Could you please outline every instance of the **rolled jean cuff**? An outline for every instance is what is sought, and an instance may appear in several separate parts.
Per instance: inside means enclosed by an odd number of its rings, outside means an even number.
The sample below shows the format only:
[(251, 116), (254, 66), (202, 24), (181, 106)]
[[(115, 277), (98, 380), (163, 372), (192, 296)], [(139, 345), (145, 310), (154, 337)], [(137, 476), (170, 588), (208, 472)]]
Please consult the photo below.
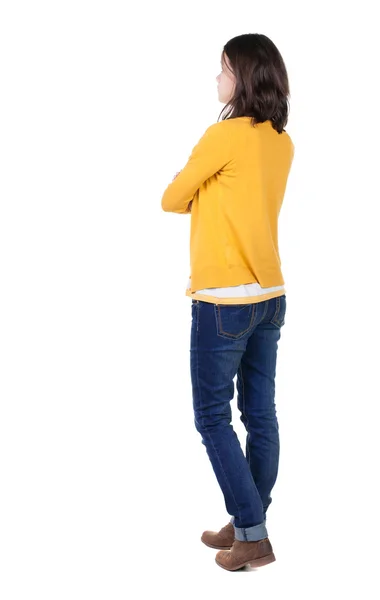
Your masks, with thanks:
[[(264, 539), (268, 537), (268, 533), (266, 527), (266, 517), (262, 523), (251, 527), (245, 528), (239, 528), (234, 525), (235, 535), (235, 539), (242, 541), (258, 541)], [(233, 516), (229, 522), (234, 523), (234, 517)]]

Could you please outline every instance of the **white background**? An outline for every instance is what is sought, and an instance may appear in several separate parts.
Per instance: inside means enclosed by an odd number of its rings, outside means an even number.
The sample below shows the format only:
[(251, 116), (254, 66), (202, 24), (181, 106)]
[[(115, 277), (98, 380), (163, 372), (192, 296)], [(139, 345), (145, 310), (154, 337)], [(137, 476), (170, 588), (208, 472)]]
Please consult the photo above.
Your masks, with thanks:
[[(377, 568), (379, 525), (378, 460), (379, 270), (378, 215), (379, 193), (379, 54), (374, 2), (210, 2), (133, 4), (113, 1), (17, 2), (1, 2), (0, 23), (1, 214), (0, 219), (0, 335), (1, 354), (0, 477), (0, 595), (3, 600), (55, 599), (228, 598), (238, 594), (261, 598), (319, 599), (359, 595), (367, 599), (380, 597)], [(207, 127), (216, 121), (223, 106), (217, 100), (216, 80), (223, 45), (234, 35), (258, 32), (267, 34), (280, 49), (288, 70), (291, 92), (288, 131), (297, 149), (279, 222), (280, 248), (288, 308), (278, 354), (276, 398), (281, 440), (280, 470), (267, 518), (268, 532), (278, 561), (262, 569), (230, 573), (215, 565), (215, 552), (199, 541), (204, 529), (220, 530), (230, 517), (193, 419), (189, 359), (191, 312), (185, 290), (189, 273), (189, 216), (163, 213), (160, 197)], [(243, 445), (245, 432), (233, 401), (233, 423)]]

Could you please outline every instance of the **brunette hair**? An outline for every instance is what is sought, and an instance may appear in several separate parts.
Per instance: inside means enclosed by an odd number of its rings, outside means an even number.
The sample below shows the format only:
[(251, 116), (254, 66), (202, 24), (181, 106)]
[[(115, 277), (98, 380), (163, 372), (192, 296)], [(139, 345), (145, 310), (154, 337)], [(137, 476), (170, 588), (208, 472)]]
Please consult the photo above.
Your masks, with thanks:
[(229, 40), (223, 48), (222, 58), (228, 70), (228, 66), (225, 62), (225, 55), (228, 57), (236, 82), (233, 96), (220, 113), (218, 120), (222, 115), (222, 120), (245, 116), (252, 116), (252, 125), (269, 120), (273, 121), (271, 126), (280, 134), (288, 122), (289, 106), (288, 96), (290, 97), (288, 77), (283, 58), (274, 43), (264, 34), (251, 33), (237, 36)]

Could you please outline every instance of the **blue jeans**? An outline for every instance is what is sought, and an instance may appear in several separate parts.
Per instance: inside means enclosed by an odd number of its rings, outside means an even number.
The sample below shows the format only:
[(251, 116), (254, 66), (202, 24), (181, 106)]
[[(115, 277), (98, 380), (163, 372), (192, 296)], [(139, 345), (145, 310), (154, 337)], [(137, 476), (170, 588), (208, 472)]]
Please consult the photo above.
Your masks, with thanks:
[[(275, 395), (275, 383), (277, 351), (281, 328), (285, 323), (286, 294), (279, 297), (252, 304), (232, 305), (215, 304), (192, 299), (191, 349), (191, 376), (195, 427), (200, 433), (216, 477), (224, 496), (225, 505), (235, 529), (235, 538), (241, 541), (257, 541), (268, 536), (266, 526), (266, 512), (272, 501), (271, 491), (277, 479), (279, 459), (279, 428), (276, 414)], [(234, 396), (234, 379), (237, 375), (237, 404), (247, 433), (245, 455), (231, 423), (232, 416), (230, 403)]]

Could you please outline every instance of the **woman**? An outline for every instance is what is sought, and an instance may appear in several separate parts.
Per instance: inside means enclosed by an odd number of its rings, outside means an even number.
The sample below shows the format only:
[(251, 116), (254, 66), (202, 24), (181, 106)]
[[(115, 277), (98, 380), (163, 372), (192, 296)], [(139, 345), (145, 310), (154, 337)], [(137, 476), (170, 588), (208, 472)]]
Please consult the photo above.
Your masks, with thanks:
[[(164, 192), (162, 199), (162, 210), (178, 213), (191, 213), (190, 253), (191, 273), (186, 295), (192, 298), (191, 371), (195, 427), (201, 436), (223, 495), (230, 522), (218, 532), (204, 531), (201, 540), (209, 546), (220, 549), (216, 556), (216, 563), (227, 570), (236, 570), (248, 564), (255, 567), (273, 562), (275, 558), (266, 527), (266, 513), (272, 501), (271, 493), (278, 474), (279, 452), (279, 433), (275, 401), (275, 383), (277, 350), (286, 310), (286, 298), (278, 244), (278, 219), (294, 154), (294, 144), (284, 128), (288, 119), (289, 84), (285, 64), (277, 48), (269, 38), (260, 34), (246, 34), (232, 38), (222, 49), (222, 72), (217, 76), (219, 100), (226, 105), (221, 113), (222, 119), (208, 128), (194, 149), (186, 165)], [(231, 401), (234, 396), (234, 379), (237, 375), (238, 407), (247, 432), (245, 456), (231, 422)]]

